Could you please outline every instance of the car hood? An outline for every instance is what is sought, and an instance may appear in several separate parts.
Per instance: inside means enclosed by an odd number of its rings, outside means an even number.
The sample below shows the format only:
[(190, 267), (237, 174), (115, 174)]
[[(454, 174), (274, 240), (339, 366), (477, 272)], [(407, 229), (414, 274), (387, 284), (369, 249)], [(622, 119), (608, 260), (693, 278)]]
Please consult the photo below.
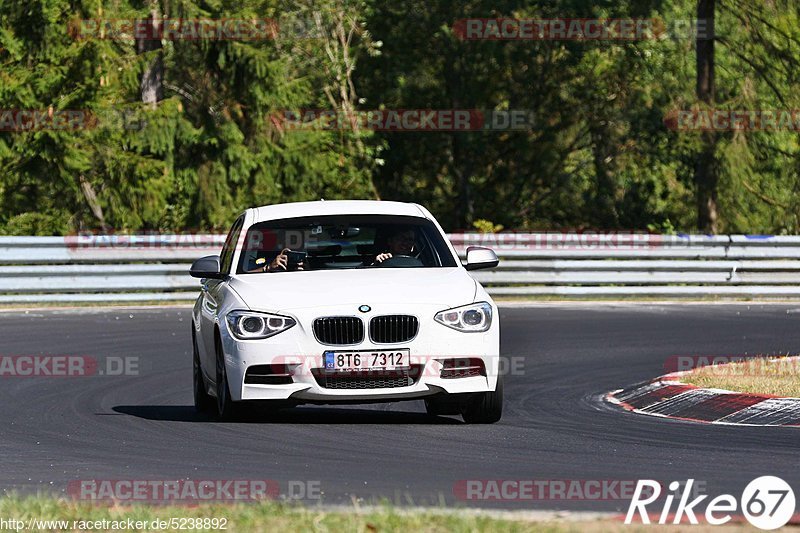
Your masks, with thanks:
[(464, 268), (402, 268), (334, 270), (280, 273), (246, 274), (231, 278), (230, 285), (251, 309), (279, 312), (305, 308), (346, 304), (431, 304), (452, 307), (473, 302), (476, 292), (477, 284)]

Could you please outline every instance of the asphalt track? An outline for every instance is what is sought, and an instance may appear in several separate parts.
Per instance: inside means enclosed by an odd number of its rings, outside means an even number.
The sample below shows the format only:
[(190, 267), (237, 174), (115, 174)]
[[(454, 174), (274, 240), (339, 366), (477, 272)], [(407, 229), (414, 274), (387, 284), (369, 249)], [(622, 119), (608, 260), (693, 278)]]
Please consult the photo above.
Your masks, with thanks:
[(739, 494), (750, 479), (768, 474), (781, 476), (797, 490), (800, 485), (800, 430), (793, 428), (723, 427), (660, 419), (624, 412), (601, 402), (602, 393), (662, 374), (665, 358), (674, 355), (723, 355), (800, 352), (800, 305), (635, 305), (551, 303), (528, 308), (502, 308), (502, 353), (516, 362), (517, 369), (506, 377), (506, 409), (502, 422), (489, 426), (468, 426), (456, 418), (427, 416), (421, 401), (364, 406), (295, 408), (268, 419), (258, 416), (236, 423), (220, 423), (195, 414), (191, 405), (190, 313), (187, 308), (36, 311), (0, 313), (0, 355), (57, 354), (139, 358), (138, 376), (0, 378), (0, 488), (7, 492), (64, 492), (69, 481), (85, 479), (272, 479), (287, 487), (289, 481), (319, 481), (323, 503), (336, 504), (384, 499), (400, 504), (481, 506), (547, 509), (625, 510), (628, 501), (459, 501), (452, 492), (455, 482), (470, 479), (602, 480), (683, 480), (691, 477), (705, 484), (707, 492)]

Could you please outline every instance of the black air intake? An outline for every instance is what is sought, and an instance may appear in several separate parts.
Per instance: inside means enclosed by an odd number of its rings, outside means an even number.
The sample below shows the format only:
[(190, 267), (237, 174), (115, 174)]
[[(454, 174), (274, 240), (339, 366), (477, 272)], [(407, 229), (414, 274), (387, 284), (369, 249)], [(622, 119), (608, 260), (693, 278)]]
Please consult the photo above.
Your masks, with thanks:
[(409, 341), (417, 335), (419, 327), (419, 321), (415, 316), (407, 315), (387, 315), (383, 316), (375, 316), (370, 322), (370, 337), (372, 342), (384, 344), (391, 343), (401, 343)]
[(320, 343), (328, 345), (352, 345), (361, 343), (364, 338), (364, 325), (360, 318), (354, 317), (325, 317), (314, 320), (313, 327), (315, 336)]

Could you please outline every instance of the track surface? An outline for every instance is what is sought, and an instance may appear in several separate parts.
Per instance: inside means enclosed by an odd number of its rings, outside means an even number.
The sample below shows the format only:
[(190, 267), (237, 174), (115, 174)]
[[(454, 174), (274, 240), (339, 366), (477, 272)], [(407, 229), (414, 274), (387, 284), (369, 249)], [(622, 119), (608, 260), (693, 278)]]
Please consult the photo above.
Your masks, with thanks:
[(672, 355), (723, 355), (800, 352), (800, 305), (673, 305), (555, 304), (501, 310), (503, 356), (524, 358), (520, 372), (506, 376), (506, 412), (500, 424), (469, 427), (456, 418), (427, 416), (421, 401), (384, 405), (333, 407), (302, 407), (282, 412), (277, 418), (220, 424), (195, 414), (191, 405), (190, 312), (186, 309), (7, 312), (0, 314), (0, 355), (61, 354), (139, 358), (139, 376), (60, 378), (1, 378), (0, 396), (0, 488), (9, 491), (65, 491), (69, 481), (83, 479), (273, 479), (283, 487), (291, 480), (320, 481), (324, 503), (349, 503), (354, 496), (368, 502), (382, 497), (399, 504), (453, 503), (468, 506), (626, 510), (626, 501), (460, 502), (453, 495), (453, 483), (464, 479), (681, 480), (691, 477), (705, 483), (708, 493), (740, 493), (749, 480), (762, 475), (778, 475), (800, 489), (800, 430), (789, 428), (721, 427), (651, 418), (614, 409), (598, 399), (601, 393), (660, 375), (666, 358)]

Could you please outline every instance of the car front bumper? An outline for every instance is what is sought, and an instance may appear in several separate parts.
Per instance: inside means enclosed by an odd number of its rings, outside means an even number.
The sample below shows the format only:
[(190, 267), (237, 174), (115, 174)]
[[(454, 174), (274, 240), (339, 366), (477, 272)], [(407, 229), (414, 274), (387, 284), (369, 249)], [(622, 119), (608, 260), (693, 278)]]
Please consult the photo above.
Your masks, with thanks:
[[(371, 342), (368, 334), (363, 342), (350, 346), (332, 346), (319, 343), (311, 330), (314, 317), (345, 315), (337, 307), (319, 308), (310, 311), (280, 313), (297, 319), (297, 326), (265, 340), (238, 340), (232, 336), (224, 320), (219, 322), (231, 395), (233, 401), (282, 400), (318, 403), (392, 401), (420, 398), (442, 393), (454, 394), (495, 391), (499, 369), (499, 323), (495, 306), (493, 323), (487, 332), (467, 333), (449, 328), (434, 321), (433, 316), (442, 308), (397, 307), (393, 305), (391, 309), (378, 307), (369, 315), (363, 317), (366, 324), (372, 315), (393, 314), (411, 314), (418, 317), (420, 324), (418, 335), (409, 342), (394, 344), (378, 344)], [(392, 386), (384, 386), (383, 378), (397, 376), (397, 372), (358, 372), (354, 374), (326, 374), (322, 371), (324, 351), (345, 351), (368, 350), (388, 352), (398, 349), (409, 349), (412, 366), (408, 373), (409, 379), (406, 385), (397, 385), (403, 381), (394, 381)], [(276, 368), (282, 368), (288, 382), (280, 384), (245, 383), (247, 368), (269, 364)], [(484, 370), (478, 375), (469, 374), (465, 377), (454, 377), (452, 372), (445, 372), (449, 377), (442, 377), (443, 360), (457, 359), (459, 365), (480, 360)], [(335, 381), (340, 378), (354, 378), (359, 384), (345, 388), (332, 388), (325, 375)]]

